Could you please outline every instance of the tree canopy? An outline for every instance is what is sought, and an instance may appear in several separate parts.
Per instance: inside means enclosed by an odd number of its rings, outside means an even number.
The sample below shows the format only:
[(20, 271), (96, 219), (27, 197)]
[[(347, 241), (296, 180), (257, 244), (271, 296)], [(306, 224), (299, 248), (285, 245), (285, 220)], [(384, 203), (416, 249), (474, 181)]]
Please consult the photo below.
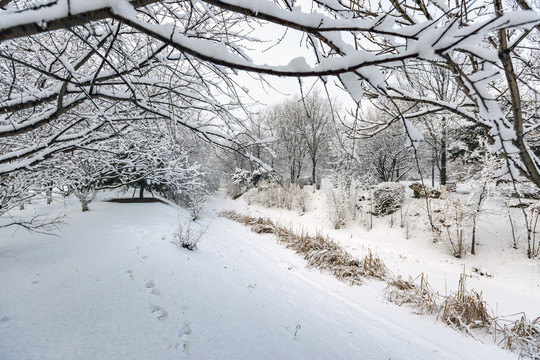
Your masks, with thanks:
[[(201, 138), (218, 146), (232, 148), (257, 162), (249, 147), (260, 141), (255, 136), (246, 144), (236, 136), (247, 131), (242, 85), (236, 83), (238, 71), (248, 71), (252, 74), (319, 78), (323, 84), (336, 81), (359, 106), (363, 100), (383, 100), (390, 104), (392, 117), (372, 128), (373, 132), (399, 121), (412, 146), (422, 138), (410, 121), (421, 115), (449, 112), (483, 128), (495, 151), (505, 154), (506, 165), (502, 172), (516, 178), (519, 172), (540, 186), (540, 161), (531, 149), (528, 138), (538, 127), (537, 105), (538, 93), (538, 54), (540, 15), (527, 0), (459, 1), (392, 0), (380, 3), (352, 0), (253, 0), (249, 1), (229, 0), (60, 0), (40, 1), (0, 0), (0, 9), (0, 174), (8, 174), (21, 169), (32, 169), (58, 152), (88, 148), (125, 131), (138, 119), (164, 119), (191, 130)], [(270, 57), (264, 65), (251, 60), (264, 40), (251, 30), (271, 24), (288, 31), (302, 33), (311, 56), (300, 56), (292, 50), (285, 66)], [(441, 67), (451, 74), (453, 86), (459, 95), (446, 100), (429, 92), (422, 96), (402, 84), (412, 80), (406, 74), (411, 67), (429, 72)], [(282, 33), (275, 33), (272, 42), (279, 43)]]

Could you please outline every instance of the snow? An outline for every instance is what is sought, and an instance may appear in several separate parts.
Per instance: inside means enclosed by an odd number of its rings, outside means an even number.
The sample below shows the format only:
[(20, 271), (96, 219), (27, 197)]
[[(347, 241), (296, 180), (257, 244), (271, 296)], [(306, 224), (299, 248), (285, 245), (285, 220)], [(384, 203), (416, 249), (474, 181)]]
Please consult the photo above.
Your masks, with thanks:
[[(465, 337), (431, 318), (412, 315), (409, 310), (387, 303), (382, 296), (383, 282), (365, 281), (365, 285), (352, 287), (326, 274), (306, 269), (304, 260), (293, 252), (279, 245), (271, 235), (256, 235), (242, 225), (217, 216), (218, 210), (227, 209), (284, 219), (311, 230), (325, 226), (325, 205), (320, 193), (314, 195), (311, 211), (301, 217), (293, 212), (249, 206), (242, 200), (232, 201), (220, 193), (207, 205), (197, 226), (202, 229), (208, 226), (195, 252), (177, 247), (171, 241), (179, 222), (187, 221), (189, 214), (183, 209), (159, 203), (125, 204), (106, 202), (103, 198), (113, 196), (108, 192), (93, 203), (90, 212), (82, 213), (75, 199), (57, 200), (51, 205), (35, 205), (42, 211), (67, 213), (69, 219), (57, 237), (33, 234), (9, 228), (0, 230), (0, 359), (170, 359), (175, 358), (210, 359), (515, 359), (517, 355)], [(440, 262), (441, 255), (433, 259), (423, 258), (429, 252), (411, 243), (404, 244), (396, 229), (376, 226), (369, 237), (379, 243), (375, 249), (388, 261), (399, 258), (402, 273), (424, 269), (437, 280), (448, 275), (441, 269), (451, 269), (454, 265)], [(357, 228), (346, 228), (332, 233), (354, 254), (364, 248), (352, 232)], [(515, 290), (526, 298), (522, 291), (539, 269), (531, 262), (531, 272)], [(400, 258), (397, 253), (417, 251), (418, 260)], [(493, 283), (503, 273), (488, 263), (485, 267), (494, 272)], [(540, 290), (532, 289), (528, 295), (538, 303)], [(37, 210), (27, 205), (25, 212), (32, 213)]]

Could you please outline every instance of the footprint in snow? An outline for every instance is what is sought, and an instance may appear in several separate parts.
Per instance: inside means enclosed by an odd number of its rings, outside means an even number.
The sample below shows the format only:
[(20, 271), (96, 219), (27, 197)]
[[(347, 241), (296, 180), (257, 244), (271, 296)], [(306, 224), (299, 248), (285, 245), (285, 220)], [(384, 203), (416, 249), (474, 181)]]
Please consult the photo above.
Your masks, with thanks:
[(150, 281), (145, 284), (145, 289), (148, 293), (156, 295), (157, 295), (160, 293), (155, 289), (155, 285), (153, 281)]
[(167, 311), (162, 308), (162, 307), (155, 305), (149, 305), (150, 312), (155, 316), (158, 321), (161, 321), (166, 319), (168, 315)]
[(180, 327), (178, 333), (178, 340), (175, 344), (175, 348), (177, 352), (181, 355), (183, 355), (182, 358), (189, 356), (189, 339), (192, 332), (190, 325), (188, 322), (184, 322)]
[(139, 263), (143, 263), (142, 264), (146, 262), (149, 256), (148, 255), (144, 255), (146, 256), (142, 256), (139, 260)]
[(125, 277), (130, 280), (133, 280), (134, 278), (134, 276), (132, 270), (128, 270), (124, 272)]

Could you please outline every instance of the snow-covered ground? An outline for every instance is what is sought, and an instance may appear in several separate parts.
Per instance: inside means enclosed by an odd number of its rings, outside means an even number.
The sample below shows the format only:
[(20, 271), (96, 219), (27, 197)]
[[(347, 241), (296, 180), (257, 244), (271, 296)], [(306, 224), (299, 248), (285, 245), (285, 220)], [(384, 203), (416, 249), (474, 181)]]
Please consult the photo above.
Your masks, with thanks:
[[(202, 230), (208, 226), (196, 252), (180, 248), (171, 242), (179, 223), (187, 221), (188, 213), (176, 207), (158, 203), (124, 204), (103, 201), (104, 195), (91, 205), (91, 211), (82, 213), (76, 200), (56, 201), (47, 210), (68, 213), (67, 223), (58, 233), (57, 237), (41, 235), (11, 228), (0, 229), (0, 359), (385, 359), (516, 359), (518, 355), (464, 336), (429, 317), (412, 316), (410, 309), (389, 304), (382, 296), (383, 282), (366, 280), (364, 285), (351, 287), (327, 274), (305, 269), (305, 260), (278, 244), (271, 235), (256, 235), (242, 225), (217, 216), (219, 210), (230, 209), (253, 215), (267, 215), (276, 220), (327, 232), (354, 254), (360, 254), (370, 248), (381, 256), (393, 272), (408, 275), (428, 274), (434, 288), (455, 288), (464, 261), (467, 270), (476, 261), (485, 261), (494, 277), (471, 278), (469, 284), (482, 291), (502, 311), (526, 311), (529, 317), (538, 316), (540, 295), (538, 262), (529, 262), (516, 254), (490, 260), (497, 252), (486, 252), (474, 259), (454, 260), (442, 249), (429, 243), (427, 239), (404, 240), (403, 230), (378, 224), (369, 232), (355, 224), (333, 232), (328, 221), (323, 197), (317, 193), (307, 214), (248, 205), (241, 199), (232, 201), (220, 193), (208, 203), (198, 224)], [(31, 213), (34, 209), (28, 205), (25, 212)]]

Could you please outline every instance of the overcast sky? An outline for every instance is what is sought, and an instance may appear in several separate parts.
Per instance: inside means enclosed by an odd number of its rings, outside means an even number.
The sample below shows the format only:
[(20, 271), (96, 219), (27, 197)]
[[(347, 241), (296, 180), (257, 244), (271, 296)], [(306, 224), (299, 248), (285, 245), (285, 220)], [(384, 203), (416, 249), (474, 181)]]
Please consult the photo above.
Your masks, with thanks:
[[(255, 63), (260, 64), (286, 65), (292, 60), (298, 57), (304, 57), (309, 65), (315, 65), (315, 61), (312, 50), (307, 47), (305, 38), (301, 32), (289, 29), (285, 33), (285, 28), (274, 24), (266, 24), (261, 27), (256, 27), (254, 31), (251, 35), (267, 41), (267, 42), (256, 44), (249, 42), (247, 46), (251, 49), (248, 53)], [(297, 78), (290, 78), (271, 76), (264, 77), (275, 89), (265, 85), (243, 72), (240, 76), (240, 84), (249, 89), (249, 95), (261, 103), (257, 108), (263, 108), (270, 105), (280, 103), (300, 94), (299, 82)], [(329, 78), (329, 89), (331, 96), (336, 98), (343, 104), (349, 107), (355, 105), (347, 93), (339, 89), (334, 84), (337, 78)], [(318, 79), (316, 78), (304, 78), (302, 81), (304, 85), (304, 91), (308, 91)]]

